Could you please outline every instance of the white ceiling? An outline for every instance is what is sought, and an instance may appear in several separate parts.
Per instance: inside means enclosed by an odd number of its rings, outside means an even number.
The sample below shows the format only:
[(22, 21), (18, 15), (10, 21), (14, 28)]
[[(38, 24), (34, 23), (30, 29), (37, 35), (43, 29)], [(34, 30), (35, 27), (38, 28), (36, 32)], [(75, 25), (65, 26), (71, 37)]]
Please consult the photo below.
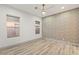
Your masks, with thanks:
[[(41, 17), (52, 15), (58, 13), (72, 9), (77, 8), (79, 7), (79, 4), (46, 4), (45, 6), (46, 14), (44, 15), (43, 16), (41, 12), (42, 10), (42, 5), (40, 4), (9, 4), (9, 6), (17, 9), (23, 11), (27, 13), (27, 12), (34, 15)], [(36, 11), (35, 7), (39, 7), (38, 8)], [(64, 9), (61, 9), (61, 7), (64, 7)]]

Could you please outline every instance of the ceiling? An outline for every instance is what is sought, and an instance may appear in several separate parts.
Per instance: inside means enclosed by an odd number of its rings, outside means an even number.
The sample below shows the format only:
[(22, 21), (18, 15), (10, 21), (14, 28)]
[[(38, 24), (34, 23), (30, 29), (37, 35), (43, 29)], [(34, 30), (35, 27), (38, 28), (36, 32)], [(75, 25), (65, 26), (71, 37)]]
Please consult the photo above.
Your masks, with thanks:
[[(29, 13), (36, 16), (43, 17), (51, 15), (65, 11), (72, 9), (77, 8), (79, 7), (79, 4), (46, 4), (45, 7), (46, 14), (44, 15), (42, 15), (41, 11), (42, 13), (42, 5), (40, 4), (9, 4), (9, 6), (17, 9), (24, 12)], [(61, 9), (61, 7), (64, 7), (64, 9)], [(36, 10), (35, 7), (38, 7)]]

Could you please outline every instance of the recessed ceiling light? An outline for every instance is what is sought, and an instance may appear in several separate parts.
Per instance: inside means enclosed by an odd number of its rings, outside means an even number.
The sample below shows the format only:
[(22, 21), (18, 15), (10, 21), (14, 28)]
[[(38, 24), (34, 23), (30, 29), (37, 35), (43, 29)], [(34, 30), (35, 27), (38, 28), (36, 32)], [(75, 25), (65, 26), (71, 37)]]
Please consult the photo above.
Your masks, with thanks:
[(61, 7), (61, 9), (64, 9), (64, 7)]

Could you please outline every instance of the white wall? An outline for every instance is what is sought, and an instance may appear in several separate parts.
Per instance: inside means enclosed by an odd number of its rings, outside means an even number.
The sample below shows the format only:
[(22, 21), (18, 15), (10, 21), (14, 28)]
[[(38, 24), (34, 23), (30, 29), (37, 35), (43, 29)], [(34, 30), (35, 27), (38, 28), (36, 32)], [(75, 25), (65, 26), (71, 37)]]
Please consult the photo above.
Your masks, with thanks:
[[(42, 33), (38, 34), (40, 35), (35, 35), (34, 28), (35, 30), (34, 25), (34, 20), (38, 20), (41, 21), (41, 18), (31, 15), (27, 13), (25, 13), (10, 7), (6, 5), (0, 5), (0, 48), (3, 47), (5, 47), (13, 45), (20, 43), (30, 41), (28, 40), (36, 39), (42, 37)], [(7, 38), (7, 34), (6, 21), (7, 18), (6, 17), (7, 14), (20, 17), (20, 36), (19, 37), (11, 38)], [(40, 25), (42, 25), (41, 23)], [(42, 28), (42, 27), (41, 26), (41, 28)], [(42, 32), (42, 31), (41, 30), (41, 32)]]

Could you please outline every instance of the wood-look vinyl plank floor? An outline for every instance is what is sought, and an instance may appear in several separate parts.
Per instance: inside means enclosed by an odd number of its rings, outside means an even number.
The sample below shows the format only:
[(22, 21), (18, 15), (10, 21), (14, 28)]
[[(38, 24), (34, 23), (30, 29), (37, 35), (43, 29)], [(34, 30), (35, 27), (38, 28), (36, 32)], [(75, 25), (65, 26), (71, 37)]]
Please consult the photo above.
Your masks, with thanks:
[(32, 40), (32, 41), (21, 44), (11, 47), (3, 49), (4, 50), (0, 50), (0, 55), (78, 55), (79, 53), (79, 46), (74, 45), (70, 43), (67, 43), (64, 41), (52, 40), (52, 41), (40, 39), (36, 39), (38, 40)]

